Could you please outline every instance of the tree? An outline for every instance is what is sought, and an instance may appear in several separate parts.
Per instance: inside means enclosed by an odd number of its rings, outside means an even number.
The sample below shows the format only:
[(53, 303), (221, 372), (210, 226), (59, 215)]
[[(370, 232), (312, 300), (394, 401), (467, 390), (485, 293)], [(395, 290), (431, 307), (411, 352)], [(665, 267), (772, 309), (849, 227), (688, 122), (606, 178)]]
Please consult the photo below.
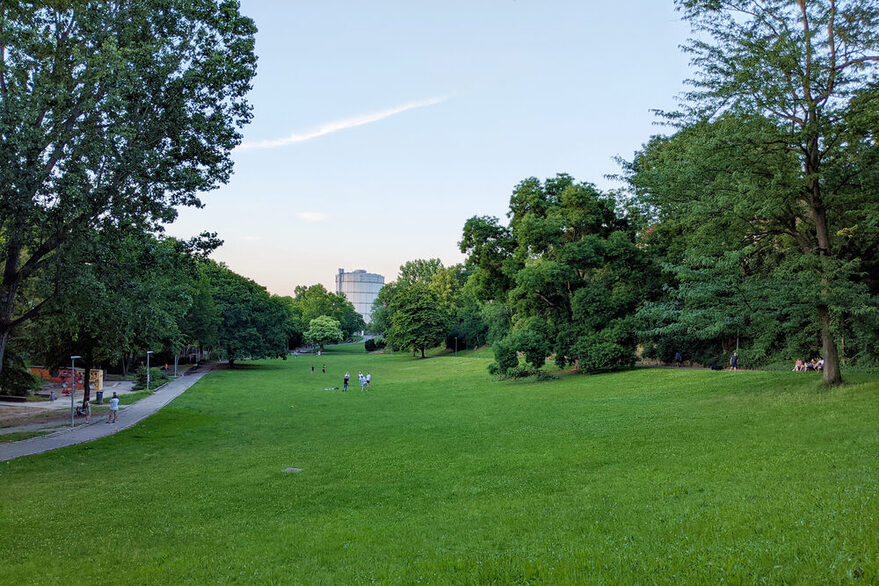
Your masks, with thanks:
[[(762, 193), (739, 181), (728, 187), (751, 202), (761, 197), (768, 205), (771, 216), (760, 212), (751, 219), (754, 225), (766, 225), (764, 235), (779, 231), (792, 242), (784, 252), (799, 259), (818, 289), (814, 310), (820, 329), (825, 361), (824, 382), (835, 385), (842, 381), (832, 314), (834, 287), (850, 270), (839, 255), (846, 230), (846, 210), (860, 210), (876, 196), (863, 188), (865, 169), (859, 165), (867, 151), (875, 151), (875, 135), (859, 127), (858, 121), (879, 109), (879, 96), (874, 77), (879, 61), (879, 6), (872, 0), (810, 0), (764, 0), (677, 0), (677, 5), (694, 30), (695, 36), (686, 46), (698, 71), (680, 112), (672, 114), (672, 120), (685, 125), (699, 124), (727, 113), (755, 118), (768, 122), (765, 133), (752, 137), (764, 151), (779, 149), (797, 159), (797, 176), (783, 175), (783, 186)], [(776, 214), (793, 193), (793, 201), (784, 216)], [(729, 144), (729, 152), (734, 158), (737, 144)], [(725, 211), (736, 213), (737, 205)]]
[(293, 306), (298, 318), (300, 331), (304, 331), (312, 320), (320, 316), (327, 316), (331, 317), (339, 322), (345, 337), (366, 327), (362, 317), (356, 310), (351, 302), (346, 299), (344, 295), (328, 292), (323, 285), (318, 284), (309, 287), (297, 286), (294, 291)]
[(400, 266), (397, 282), (411, 284), (418, 282), (426, 283), (431, 281), (435, 274), (444, 268), (442, 262), (437, 258), (431, 259), (418, 259), (406, 262)]
[(423, 283), (416, 283), (399, 289), (392, 302), (390, 321), (390, 327), (386, 335), (394, 348), (411, 348), (414, 354), (419, 350), (423, 359), (425, 355), (425, 349), (435, 347), (444, 341), (447, 328), (447, 319), (439, 306), (440, 300), (436, 293)]
[(475, 296), (480, 301), (494, 300), (500, 302), (505, 301), (505, 295), (513, 286), (510, 274), (515, 272), (513, 253), (516, 245), (510, 228), (500, 225), (498, 218), (474, 216), (466, 221), (459, 247), (462, 253), (468, 254), (466, 266), (472, 273), (469, 279)]
[[(494, 289), (490, 295), (505, 302), (486, 303), (484, 312), (496, 353), (496, 368), (501, 372), (511, 364), (510, 350), (521, 352), (534, 369), (542, 367), (548, 354), (553, 353), (558, 366), (573, 364), (587, 373), (627, 367), (634, 362), (637, 330), (633, 315), (655, 284), (654, 268), (634, 240), (634, 232), (626, 220), (617, 214), (615, 198), (600, 193), (591, 183), (577, 183), (568, 175), (561, 174), (542, 182), (535, 178), (526, 179), (516, 186), (510, 200), (510, 228), (502, 228), (495, 219), (472, 218), (465, 227), (465, 249), (473, 251), (468, 263), (486, 271), (500, 271), (508, 289)], [(471, 235), (488, 231), (496, 235), (496, 244), (487, 249)], [(502, 339), (497, 338), (508, 323), (509, 330)]]
[[(141, 232), (155, 231), (175, 217), (177, 206), (200, 205), (197, 195), (227, 182), (232, 170), (231, 151), (242, 139), (238, 129), (252, 117), (245, 98), (255, 71), (254, 23), (240, 14), (235, 0), (169, 0), (159, 3), (118, 0), (104, 2), (27, 0), (1, 3), (0, 12), (0, 122), (4, 138), (0, 143), (0, 302), (0, 370), (11, 330), (40, 314), (59, 293), (62, 273), (81, 261), (76, 256), (95, 235), (95, 230), (117, 228)], [(43, 297), (22, 299), (36, 280), (46, 285)]]
[(119, 239), (114, 236), (96, 240), (87, 263), (76, 268), (68, 278), (67, 294), (53, 299), (47, 312), (34, 320), (28, 329), (32, 356), (38, 356), (49, 366), (63, 366), (68, 364), (70, 354), (77, 354), (82, 357), (78, 364), (85, 370), (84, 400), (90, 400), (89, 375), (94, 364), (120, 358), (124, 366), (132, 353), (148, 349), (179, 348), (183, 339), (179, 326), (191, 302), (190, 292), (196, 268), (191, 249), (184, 243), (172, 238), (158, 239), (142, 235)]
[(290, 317), (289, 307), (281, 298), (272, 296), (261, 286), (251, 280), (237, 274), (220, 264), (209, 262), (206, 266), (206, 271), (210, 280), (215, 305), (222, 318), (218, 333), (218, 343), (225, 351), (230, 364), (241, 358), (266, 358), (287, 357), (287, 324)]
[(202, 264), (198, 269), (198, 273), (192, 284), (190, 293), (191, 303), (181, 325), (181, 329), (188, 343), (195, 344), (199, 347), (199, 351), (203, 352), (217, 343), (219, 330), (222, 323), (222, 318), (212, 295), (211, 283)]
[(305, 334), (305, 339), (311, 343), (319, 345), (321, 350), (325, 344), (342, 342), (343, 337), (343, 333), (339, 322), (328, 316), (320, 316), (310, 321), (308, 329)]

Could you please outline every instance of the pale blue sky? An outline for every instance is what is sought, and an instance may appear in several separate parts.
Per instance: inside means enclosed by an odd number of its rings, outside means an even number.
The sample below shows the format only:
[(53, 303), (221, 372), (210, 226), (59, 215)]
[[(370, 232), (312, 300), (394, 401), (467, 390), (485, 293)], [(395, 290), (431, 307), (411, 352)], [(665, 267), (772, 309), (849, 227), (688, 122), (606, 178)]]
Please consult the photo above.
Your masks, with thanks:
[(234, 153), (235, 173), (228, 186), (204, 195), (205, 209), (183, 211), (169, 233), (187, 237), (206, 229), (217, 231), (226, 243), (213, 256), (280, 295), (289, 295), (296, 285), (322, 283), (331, 290), (336, 270), (362, 268), (393, 280), (400, 264), (410, 259), (438, 257), (448, 265), (464, 259), (456, 247), (464, 221), (474, 215), (504, 216), (513, 186), (527, 176), (547, 177), (563, 171), (607, 189), (613, 186), (603, 175), (619, 171), (613, 156), (628, 157), (658, 129), (651, 108), (670, 109), (688, 74), (687, 58), (678, 48), (689, 32), (669, 0), (638, 0), (616, 2), (532, 0), (413, 2), (359, 2), (242, 0), (242, 12), (256, 20), (259, 66), (251, 96), (255, 117), (244, 133), (245, 146)]

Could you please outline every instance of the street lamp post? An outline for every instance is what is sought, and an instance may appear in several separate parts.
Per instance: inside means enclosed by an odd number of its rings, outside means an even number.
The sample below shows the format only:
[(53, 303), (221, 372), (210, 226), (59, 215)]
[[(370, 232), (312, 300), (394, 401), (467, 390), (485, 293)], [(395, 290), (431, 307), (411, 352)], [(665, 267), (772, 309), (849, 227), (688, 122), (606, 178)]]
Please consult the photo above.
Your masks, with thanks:
[(74, 407), (75, 383), (75, 360), (82, 357), (78, 355), (70, 356), (71, 360), (71, 384), (70, 388), (71, 406), (71, 427), (75, 427), (75, 411)]
[(154, 351), (146, 351), (147, 358), (146, 365), (146, 390), (149, 391), (150, 387), (150, 356)]

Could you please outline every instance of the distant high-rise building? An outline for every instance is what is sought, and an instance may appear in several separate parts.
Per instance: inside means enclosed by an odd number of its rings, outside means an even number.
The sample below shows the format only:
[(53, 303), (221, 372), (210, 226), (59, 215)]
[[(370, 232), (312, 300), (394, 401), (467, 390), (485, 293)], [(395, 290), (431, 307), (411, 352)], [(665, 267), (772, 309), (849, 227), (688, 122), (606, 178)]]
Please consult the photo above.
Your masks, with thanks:
[(343, 294), (354, 306), (356, 311), (361, 314), (365, 322), (371, 322), (372, 306), (385, 282), (382, 275), (367, 272), (361, 269), (346, 273), (341, 267), (335, 277), (336, 294)]

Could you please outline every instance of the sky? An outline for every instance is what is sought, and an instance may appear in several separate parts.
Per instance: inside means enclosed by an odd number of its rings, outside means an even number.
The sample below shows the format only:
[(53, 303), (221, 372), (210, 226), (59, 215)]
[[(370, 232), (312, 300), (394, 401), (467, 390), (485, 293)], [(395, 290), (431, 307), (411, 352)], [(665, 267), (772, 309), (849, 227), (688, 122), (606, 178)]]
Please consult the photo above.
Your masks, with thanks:
[(187, 238), (204, 230), (217, 231), (225, 243), (212, 257), (279, 295), (292, 295), (295, 286), (320, 283), (332, 291), (337, 270), (365, 269), (395, 280), (400, 264), (418, 258), (440, 258), (447, 266), (465, 260), (457, 245), (465, 220), (478, 214), (505, 218), (513, 186), (527, 177), (547, 178), (563, 172), (607, 190), (618, 185), (606, 176), (620, 171), (614, 157), (629, 159), (651, 135), (664, 132), (652, 110), (673, 108), (689, 73), (687, 56), (679, 49), (689, 32), (670, 0), (631, 0), (618, 2), (542, 0), (349, 1), (241, 0), (241, 12), (256, 21), (258, 68), (250, 98), (255, 118), (243, 131), (243, 144), (232, 153), (236, 171), (227, 185), (202, 195), (203, 209), (184, 209), (167, 233)]

